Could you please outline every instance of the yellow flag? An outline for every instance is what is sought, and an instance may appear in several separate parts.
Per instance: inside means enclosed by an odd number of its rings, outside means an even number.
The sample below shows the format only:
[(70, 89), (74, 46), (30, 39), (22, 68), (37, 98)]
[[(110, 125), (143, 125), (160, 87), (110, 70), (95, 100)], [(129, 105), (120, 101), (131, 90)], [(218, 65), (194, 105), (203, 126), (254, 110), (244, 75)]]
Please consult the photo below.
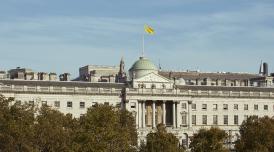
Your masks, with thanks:
[(151, 35), (155, 34), (154, 29), (151, 27), (147, 25), (145, 25), (144, 28), (145, 32)]

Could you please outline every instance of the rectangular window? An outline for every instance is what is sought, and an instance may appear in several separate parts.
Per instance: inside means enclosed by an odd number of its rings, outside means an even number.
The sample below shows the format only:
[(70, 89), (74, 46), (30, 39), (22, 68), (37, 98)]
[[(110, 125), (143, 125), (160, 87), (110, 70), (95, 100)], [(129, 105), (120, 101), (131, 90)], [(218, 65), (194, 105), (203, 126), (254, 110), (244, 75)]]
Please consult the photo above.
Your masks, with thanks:
[(217, 104), (213, 104), (213, 110), (217, 110), (218, 109), (218, 105)]
[(21, 105), (21, 100), (16, 100), (15, 104), (17, 105)]
[(228, 110), (228, 104), (223, 104), (223, 110)]
[(258, 110), (258, 104), (254, 104), (254, 110)]
[(187, 115), (188, 114), (184, 113), (182, 115), (182, 124), (185, 125), (187, 124)]
[(29, 105), (31, 106), (34, 105), (34, 101), (29, 101)]
[(238, 125), (238, 115), (234, 115), (234, 124), (237, 125)]
[(104, 105), (109, 105), (109, 102), (104, 102)]
[(131, 108), (136, 108), (136, 103), (130, 103)]
[(264, 105), (264, 110), (268, 110), (268, 105)]
[(207, 115), (202, 115), (202, 123), (203, 125), (207, 125)]
[(42, 106), (47, 106), (47, 101), (42, 101)]
[(85, 102), (80, 102), (80, 108), (85, 108)]
[[(192, 110), (196, 110), (196, 104), (192, 104)], [(273, 105), (273, 107), (274, 107), (274, 106)]]
[(119, 102), (116, 103), (116, 108), (120, 108), (121, 103)]
[(213, 115), (213, 124), (216, 125), (218, 124), (218, 116), (217, 115)]
[(248, 118), (248, 115), (244, 115), (244, 120), (245, 122)]
[(195, 125), (196, 125), (196, 115), (192, 115), (192, 124)]
[(54, 104), (54, 106), (59, 108), (60, 106), (60, 101), (55, 101)]
[(244, 110), (248, 110), (248, 104), (244, 104)]
[(72, 102), (70, 101), (67, 102), (67, 107), (72, 108)]
[(224, 115), (224, 125), (228, 125), (228, 115)]
[(182, 103), (182, 109), (186, 109), (186, 103)]
[(98, 102), (92, 102), (92, 107), (96, 107), (97, 103)]
[(238, 104), (234, 104), (234, 110), (238, 110)]
[(202, 110), (206, 110), (207, 108), (207, 104), (202, 104)]

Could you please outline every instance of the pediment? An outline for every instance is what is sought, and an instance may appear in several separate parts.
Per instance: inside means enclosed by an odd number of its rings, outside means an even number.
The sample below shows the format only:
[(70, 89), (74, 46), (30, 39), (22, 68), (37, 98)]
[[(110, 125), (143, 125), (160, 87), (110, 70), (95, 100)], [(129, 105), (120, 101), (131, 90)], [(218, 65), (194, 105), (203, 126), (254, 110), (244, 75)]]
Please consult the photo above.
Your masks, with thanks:
[(158, 74), (151, 72), (153, 73), (150, 73), (144, 76), (134, 80), (136, 82), (149, 82), (164, 83), (170, 83), (170, 80)]

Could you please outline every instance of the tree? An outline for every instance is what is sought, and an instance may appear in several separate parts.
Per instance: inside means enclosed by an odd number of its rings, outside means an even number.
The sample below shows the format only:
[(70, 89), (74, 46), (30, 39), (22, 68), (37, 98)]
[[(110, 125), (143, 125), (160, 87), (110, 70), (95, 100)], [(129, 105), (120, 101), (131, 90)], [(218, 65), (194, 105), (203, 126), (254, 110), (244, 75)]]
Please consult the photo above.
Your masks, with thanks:
[(131, 113), (125, 110), (117, 110), (113, 107), (106, 105), (96, 105), (96, 107), (89, 108), (86, 115), (78, 119), (73, 118), (70, 114), (65, 115), (58, 111), (46, 106), (43, 106), (39, 109), (32, 105), (27, 104), (21, 105), (17, 104), (13, 104), (13, 98), (6, 99), (4, 96), (0, 96), (0, 152), (10, 151), (23, 152), (27, 151), (38, 152), (53, 152), (57, 151), (68, 152), (72, 151), (95, 152), (103, 152), (107, 151), (112, 152), (133, 152), (137, 150), (137, 133), (134, 119)]
[(179, 140), (171, 133), (167, 133), (166, 129), (165, 129), (164, 125), (160, 124), (158, 125), (157, 126), (157, 131), (153, 133), (154, 132), (149, 133), (147, 136), (147, 140), (146, 144), (142, 143), (141, 144), (140, 148), (140, 152), (182, 152), (185, 150), (181, 147), (179, 147)]
[(259, 118), (255, 116), (251, 116), (245, 121), (244, 121), (240, 127), (240, 137), (236, 142), (236, 146), (235, 144), (236, 151), (241, 152), (273, 152), (274, 150), (274, 118), (265, 117), (261, 118)]
[(210, 128), (209, 130), (205, 129), (200, 129), (196, 135), (195, 133), (191, 141), (189, 148), (191, 149), (191, 152), (228, 152), (228, 149), (224, 147), (224, 142), (227, 138), (228, 136), (225, 132), (224, 130), (220, 130), (219, 128)]
[(1, 95), (0, 96), (0, 151), (15, 151), (19, 152), (30, 151), (35, 151), (34, 144), (33, 145), (34, 137), (34, 123), (35, 115), (34, 117), (35, 110), (33, 106), (26, 105), (11, 104), (14, 99), (12, 98), (8, 98), (8, 99)]
[(36, 140), (34, 142), (38, 151), (43, 152), (53, 152), (58, 151), (67, 152), (71, 151), (72, 145), (73, 130), (74, 126), (73, 124), (77, 123), (77, 120), (73, 119), (71, 115), (65, 115), (62, 113), (56, 110), (51, 109), (51, 108), (46, 106), (42, 106), (39, 110), (37, 117), (36, 115), (35, 132), (35, 138)]
[(99, 104), (94, 107), (89, 108), (86, 114), (80, 120), (80, 128), (76, 132), (75, 142), (77, 143), (75, 151), (92, 152), (101, 152), (105, 151), (114, 152), (130, 152), (136, 150), (137, 140), (137, 133), (134, 119), (130, 113), (126, 111), (122, 111), (116, 110), (112, 107), (107, 105), (101, 105)]

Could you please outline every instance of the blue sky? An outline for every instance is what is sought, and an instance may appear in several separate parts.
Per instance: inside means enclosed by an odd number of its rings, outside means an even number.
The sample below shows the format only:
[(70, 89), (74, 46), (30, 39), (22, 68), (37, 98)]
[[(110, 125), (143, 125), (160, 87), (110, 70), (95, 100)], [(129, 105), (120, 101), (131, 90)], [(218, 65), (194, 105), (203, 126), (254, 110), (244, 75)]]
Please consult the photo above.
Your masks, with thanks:
[(220, 71), (257, 73), (261, 59), (269, 63), (269, 71), (274, 72), (274, 0), (268, 0), (143, 0), (19, 0), (0, 0), (0, 70), (6, 70), (19, 66), (33, 69), (38, 72), (42, 71), (62, 73), (69, 72), (77, 76), (79, 67), (89, 64), (108, 65), (117, 65), (123, 55), (128, 69), (141, 54), (142, 44), (143, 24), (150, 24), (157, 33), (153, 36), (146, 36), (145, 55), (156, 64), (160, 61), (163, 69), (168, 70), (176, 70), (199, 69), (206, 72), (215, 72)]

